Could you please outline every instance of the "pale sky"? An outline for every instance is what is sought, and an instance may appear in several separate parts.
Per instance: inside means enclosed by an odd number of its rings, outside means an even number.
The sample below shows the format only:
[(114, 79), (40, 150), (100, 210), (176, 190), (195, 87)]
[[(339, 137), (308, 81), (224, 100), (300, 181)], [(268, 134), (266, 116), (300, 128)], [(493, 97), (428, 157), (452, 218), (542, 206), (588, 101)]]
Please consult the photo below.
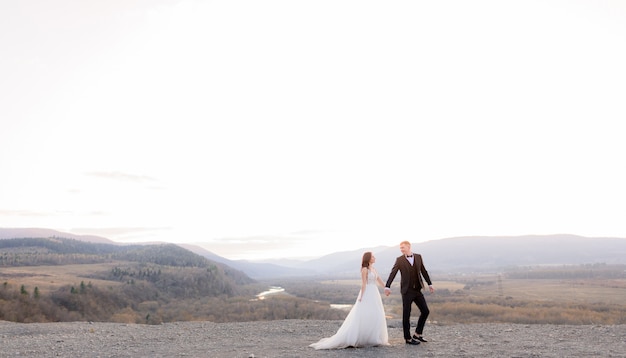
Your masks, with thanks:
[(43, 227), (79, 234), (100, 235), (119, 242), (161, 241), (197, 244), (230, 259), (306, 257), (367, 247), (475, 235), (565, 234), (626, 237), (626, 169), (623, 158), (626, 148), (622, 123), (626, 118), (626, 2), (590, 0), (313, 1), (65, 0), (2, 0), (0, 8), (0, 227)]

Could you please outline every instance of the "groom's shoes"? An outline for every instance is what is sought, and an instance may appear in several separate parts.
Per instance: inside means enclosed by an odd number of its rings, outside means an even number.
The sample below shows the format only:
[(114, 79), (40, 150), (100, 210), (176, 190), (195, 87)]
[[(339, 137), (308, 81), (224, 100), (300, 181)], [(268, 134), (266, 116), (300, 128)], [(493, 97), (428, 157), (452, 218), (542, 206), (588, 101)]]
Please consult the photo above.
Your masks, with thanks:
[(417, 340), (421, 342), (427, 342), (427, 340), (426, 340), (421, 336), (413, 335), (412, 339), (415, 340)]
[(421, 342), (412, 338), (410, 339), (405, 339), (406, 344), (415, 345), (419, 345), (420, 343)]

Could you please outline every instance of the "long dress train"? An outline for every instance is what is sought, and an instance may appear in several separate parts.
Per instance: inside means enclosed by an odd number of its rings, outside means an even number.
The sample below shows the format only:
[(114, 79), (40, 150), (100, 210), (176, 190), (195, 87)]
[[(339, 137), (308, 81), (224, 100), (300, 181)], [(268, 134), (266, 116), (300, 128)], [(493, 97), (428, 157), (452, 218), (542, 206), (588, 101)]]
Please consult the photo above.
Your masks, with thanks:
[(361, 347), (370, 346), (389, 345), (388, 338), (387, 324), (381, 296), (377, 284), (377, 274), (375, 270), (368, 270), (368, 277), (365, 292), (361, 301), (358, 301), (358, 296), (354, 305), (335, 335), (323, 339), (310, 345), (312, 347), (316, 349), (334, 349), (352, 347)]

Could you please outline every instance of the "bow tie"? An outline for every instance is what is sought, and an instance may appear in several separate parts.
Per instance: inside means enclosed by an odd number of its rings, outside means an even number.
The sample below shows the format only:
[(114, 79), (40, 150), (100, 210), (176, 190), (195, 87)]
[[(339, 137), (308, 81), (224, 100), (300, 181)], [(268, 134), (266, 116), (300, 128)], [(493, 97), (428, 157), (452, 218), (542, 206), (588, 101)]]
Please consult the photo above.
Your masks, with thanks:
[(414, 257), (412, 256), (414, 255), (408, 255), (405, 257), (410, 258)]

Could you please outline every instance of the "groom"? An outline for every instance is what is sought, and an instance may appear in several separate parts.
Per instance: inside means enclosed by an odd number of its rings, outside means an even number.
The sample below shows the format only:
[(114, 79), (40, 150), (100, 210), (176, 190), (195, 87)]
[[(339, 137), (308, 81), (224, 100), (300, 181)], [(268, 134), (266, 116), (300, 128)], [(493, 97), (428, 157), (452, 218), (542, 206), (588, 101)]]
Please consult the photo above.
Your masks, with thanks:
[[(403, 255), (398, 257), (395, 262), (385, 286), (385, 295), (389, 296), (391, 292), (390, 287), (398, 271), (401, 273), (401, 280), (400, 285), (403, 304), (403, 316), (402, 320), (405, 342), (412, 345), (417, 345), (423, 342), (427, 342), (422, 336), (423, 329), (427, 318), (429, 314), (429, 309), (425, 299), (421, 291), (424, 287), (422, 276), (428, 284), (430, 292), (433, 293), (434, 289), (427, 271), (423, 263), (421, 255), (415, 254), (411, 251), (411, 244), (407, 241), (400, 242), (400, 250)], [(416, 304), (420, 311), (420, 315), (418, 321), (415, 333), (411, 338), (410, 331), (410, 318), (412, 303)]]

